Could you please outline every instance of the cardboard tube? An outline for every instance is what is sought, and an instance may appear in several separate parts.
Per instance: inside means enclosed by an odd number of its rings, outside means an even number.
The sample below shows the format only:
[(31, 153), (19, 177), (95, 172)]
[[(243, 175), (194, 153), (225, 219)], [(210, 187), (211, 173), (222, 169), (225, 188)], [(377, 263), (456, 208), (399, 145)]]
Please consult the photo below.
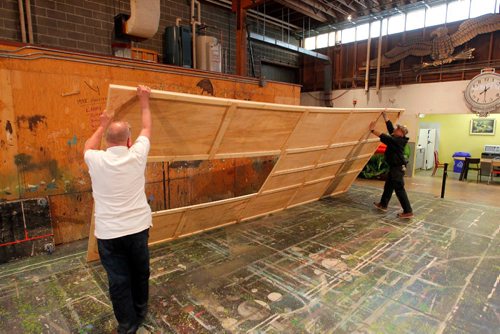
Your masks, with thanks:
[(144, 38), (150, 38), (154, 36), (158, 29), (160, 14), (160, 0), (130, 0), (131, 16), (126, 22), (125, 33), (128, 35)]

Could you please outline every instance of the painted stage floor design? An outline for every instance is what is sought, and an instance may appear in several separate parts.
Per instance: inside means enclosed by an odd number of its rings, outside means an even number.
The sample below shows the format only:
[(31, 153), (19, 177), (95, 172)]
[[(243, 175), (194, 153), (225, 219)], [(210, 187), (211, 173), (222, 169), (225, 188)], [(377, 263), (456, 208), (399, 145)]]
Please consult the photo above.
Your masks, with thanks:
[[(409, 195), (416, 215), (411, 221), (396, 218), (399, 206), (394, 196), (388, 212), (378, 211), (371, 206), (380, 196), (381, 190), (369, 187), (353, 186), (346, 194), (283, 211), (273, 215), (153, 247), (151, 251), (150, 308), (147, 324), (153, 333), (442, 333), (496, 333), (500, 325), (500, 297), (498, 285), (500, 278), (500, 208), (437, 199), (431, 195), (413, 192)], [(107, 293), (107, 278), (100, 263), (85, 264), (86, 241), (57, 248), (53, 255), (43, 255), (0, 265), (0, 333), (111, 333), (116, 325)]]

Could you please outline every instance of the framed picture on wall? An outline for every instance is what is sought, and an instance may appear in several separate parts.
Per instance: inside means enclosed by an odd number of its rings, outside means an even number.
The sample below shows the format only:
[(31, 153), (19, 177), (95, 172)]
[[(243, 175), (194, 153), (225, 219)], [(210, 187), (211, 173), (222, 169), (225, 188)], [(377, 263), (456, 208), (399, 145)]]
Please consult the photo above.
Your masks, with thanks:
[(471, 119), (470, 126), (470, 135), (495, 135), (496, 121), (496, 119), (481, 118), (477, 118), (475, 119)]

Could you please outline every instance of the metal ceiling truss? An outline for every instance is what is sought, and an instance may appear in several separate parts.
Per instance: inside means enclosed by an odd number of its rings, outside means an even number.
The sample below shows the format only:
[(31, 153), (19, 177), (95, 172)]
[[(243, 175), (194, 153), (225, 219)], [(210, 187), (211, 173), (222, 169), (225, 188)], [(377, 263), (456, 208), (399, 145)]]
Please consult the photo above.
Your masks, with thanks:
[(411, 8), (415, 8), (447, 2), (447, 0), (274, 0), (273, 2), (294, 10), (319, 22), (319, 26), (329, 24), (337, 24), (347, 22), (349, 16), (351, 20), (368, 16), (378, 15), (387, 16), (383, 13), (397, 11), (403, 11)]

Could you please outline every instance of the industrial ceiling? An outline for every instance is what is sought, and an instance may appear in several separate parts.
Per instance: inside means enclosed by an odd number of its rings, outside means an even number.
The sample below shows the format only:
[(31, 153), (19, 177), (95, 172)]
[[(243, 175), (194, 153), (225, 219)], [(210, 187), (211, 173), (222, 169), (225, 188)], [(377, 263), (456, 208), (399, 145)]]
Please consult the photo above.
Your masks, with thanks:
[[(320, 33), (342, 28), (354, 22), (366, 22), (425, 6), (448, 2), (445, 0), (266, 0), (250, 0), (253, 5), (250, 10), (255, 14), (259, 14), (262, 19), (267, 18), (281, 22), (284, 28), (292, 30), (294, 34), (303, 36), (306, 31), (308, 36), (312, 33)], [(224, 0), (213, 0), (209, 2), (227, 3), (230, 1)]]

